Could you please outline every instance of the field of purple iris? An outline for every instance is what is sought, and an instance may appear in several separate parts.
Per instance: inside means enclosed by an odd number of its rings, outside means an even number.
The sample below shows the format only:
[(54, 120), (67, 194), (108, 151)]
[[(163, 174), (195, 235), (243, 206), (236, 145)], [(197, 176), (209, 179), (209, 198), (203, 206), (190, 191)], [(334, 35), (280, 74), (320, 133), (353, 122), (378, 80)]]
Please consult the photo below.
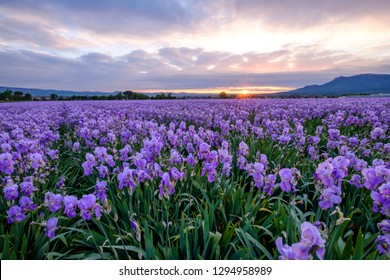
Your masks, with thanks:
[(0, 259), (390, 259), (390, 98), (345, 99), (184, 100), (160, 101), (33, 102), (0, 104)]

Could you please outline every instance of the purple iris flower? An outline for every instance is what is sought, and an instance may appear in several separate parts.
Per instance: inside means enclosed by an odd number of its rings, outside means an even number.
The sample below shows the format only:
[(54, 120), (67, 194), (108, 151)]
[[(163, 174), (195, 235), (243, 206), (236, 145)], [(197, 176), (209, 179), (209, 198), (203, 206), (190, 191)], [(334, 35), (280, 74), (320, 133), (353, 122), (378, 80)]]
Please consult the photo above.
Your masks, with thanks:
[[(325, 241), (321, 236), (319, 231), (317, 227), (308, 222), (304, 222), (301, 226), (301, 239), (300, 243), (302, 244), (304, 249), (309, 249), (309, 250), (314, 247), (321, 249), (325, 249)], [(321, 259), (323, 259), (324, 254), (325, 250), (317, 250), (317, 256)]]
[(107, 155), (105, 159), (106, 162), (108, 166), (113, 167), (116, 165), (116, 164), (112, 155)]
[(115, 134), (114, 134), (110, 132), (108, 133), (107, 134), (107, 138), (108, 142), (113, 143), (115, 142), (116, 138)]
[(132, 191), (134, 190), (136, 186), (134, 178), (135, 172), (135, 170), (131, 169), (130, 169), (127, 167), (126, 166), (122, 172), (118, 174), (119, 185), (119, 189), (121, 190), (125, 187), (129, 187), (131, 190)]
[(242, 141), (239, 143), (239, 147), (238, 151), (239, 155), (241, 155), (245, 157), (248, 155), (249, 151), (249, 149), (246, 143)]
[(282, 190), (286, 192), (290, 192), (292, 190), (293, 186), (291, 185), (293, 177), (292, 172), (292, 170), (288, 168), (284, 168), (278, 171), (281, 178), (281, 181), (280, 186)]
[(183, 160), (181, 155), (176, 149), (172, 149), (170, 155), (169, 163), (172, 164), (181, 164)]
[(13, 205), (7, 212), (6, 210), (7, 216), (7, 221), (10, 225), (11, 224), (15, 222), (19, 222), (23, 221), (26, 217), (24, 213), (22, 212), (22, 208), (16, 205)]
[(215, 178), (215, 177), (217, 174), (216, 168), (218, 167), (218, 155), (217, 151), (213, 150), (212, 151), (205, 155), (205, 161), (206, 161), (203, 168), (201, 172), (201, 176), (203, 176), (205, 173), (207, 176), (207, 178), (209, 182), (214, 182)]
[(175, 189), (173, 185), (172, 184), (169, 173), (167, 172), (165, 172), (162, 176), (161, 182), (159, 188), (159, 194), (160, 200), (163, 196), (167, 198), (175, 192)]
[(55, 212), (62, 208), (63, 197), (59, 194), (54, 194), (50, 192), (47, 192), (45, 195), (45, 204), (49, 209), (50, 212)]
[(384, 220), (380, 223), (378, 223), (378, 225), (379, 229), (383, 232), (382, 233), (386, 234), (390, 234), (390, 220)]
[(371, 131), (370, 135), (372, 140), (381, 139), (385, 135), (385, 131), (381, 128), (380, 127), (376, 127), (375, 129)]
[(156, 138), (152, 138), (150, 142), (150, 146), (149, 146), (151, 150), (154, 155), (158, 155), (160, 154), (163, 147), (163, 143), (161, 142)]
[(0, 146), (2, 150), (3, 153), (8, 152), (8, 153), (12, 151), (12, 146), (10, 144), (6, 143), (2, 143)]
[(82, 163), (82, 166), (84, 170), (84, 175), (88, 176), (92, 174), (93, 172), (93, 167), (97, 166), (97, 163), (95, 159), (94, 155), (90, 154), (92, 153), (87, 153), (86, 156), (86, 161)]
[(178, 179), (183, 179), (185, 178), (185, 174), (184, 172), (180, 172), (176, 167), (172, 167), (169, 171), (169, 173), (172, 179), (176, 181), (180, 180)]
[(201, 159), (205, 158), (205, 157), (208, 153), (209, 155), (210, 149), (211, 146), (204, 142), (200, 144), (198, 154), (199, 159)]
[(283, 240), (282, 237), (278, 237), (276, 240), (276, 245), (278, 250), (280, 254), (279, 259), (282, 260), (297, 260), (298, 258), (292, 248), (286, 244), (283, 244)]
[(276, 175), (272, 174), (268, 174), (265, 180), (265, 184), (263, 190), (266, 193), (270, 195), (274, 194), (273, 193), (273, 190), (275, 186), (277, 178)]
[(237, 166), (242, 170), (243, 169), (245, 169), (246, 159), (243, 155), (240, 155), (238, 158), (237, 162)]
[(263, 163), (264, 169), (267, 169), (268, 163), (269, 163), (266, 155), (264, 154), (260, 154), (256, 156), (259, 158), (259, 161), (262, 165)]
[(187, 142), (186, 149), (188, 153), (194, 153), (195, 151), (193, 144), (190, 142), (188, 144)]
[(317, 168), (315, 172), (314, 177), (322, 182), (326, 187), (330, 187), (334, 186), (334, 179), (332, 176), (333, 169), (333, 165), (330, 162), (326, 161), (327, 162), (320, 163)]
[(39, 153), (32, 153), (34, 154), (30, 154), (29, 158), (31, 162), (31, 166), (33, 169), (37, 169), (44, 166), (45, 164), (44, 159), (43, 161), (43, 156)]
[(232, 157), (233, 156), (229, 155), (228, 150), (224, 149), (220, 149), (218, 150), (219, 156), (219, 158), (220, 162), (224, 164), (225, 163), (230, 163), (230, 165), (232, 161)]
[(134, 165), (139, 169), (143, 169), (146, 168), (147, 162), (142, 153), (135, 153), (137, 154), (132, 157)]
[(381, 235), (376, 238), (377, 248), (378, 251), (383, 254), (390, 254), (390, 234), (384, 234), (386, 235)]
[(214, 182), (215, 178), (215, 175), (217, 175), (216, 167), (214, 163), (210, 162), (208, 163), (206, 162), (202, 170), (201, 175), (202, 177), (205, 173), (207, 176), (208, 182)]
[(231, 168), (231, 163), (227, 162), (226, 161), (223, 165), (221, 172), (223, 174), (228, 177), (230, 176), (230, 172), (232, 167)]
[(320, 198), (319, 206), (323, 209), (328, 209), (332, 207), (332, 206), (336, 204), (340, 204), (342, 200), (341, 198), (341, 194), (340, 190), (336, 187), (330, 187), (332, 188), (327, 188), (323, 189)]
[(107, 149), (104, 147), (96, 147), (94, 151), (94, 154), (98, 161), (100, 162), (104, 162), (107, 155)]
[(333, 169), (332, 174), (335, 179), (341, 179), (347, 176), (348, 174), (348, 167), (350, 162), (351, 161), (346, 158), (341, 156), (336, 156), (332, 161)]
[(102, 164), (98, 167), (97, 166), (98, 173), (99, 171), (100, 178), (105, 178), (109, 173), (108, 167)]
[(366, 168), (367, 168), (367, 162), (363, 160), (359, 159), (357, 159), (355, 164), (354, 165), (355, 170), (357, 171), (361, 171)]
[(57, 223), (58, 225), (58, 218), (54, 217), (51, 218), (47, 220), (49, 221), (46, 222), (45, 233), (46, 231), (46, 236), (51, 239), (54, 238), (55, 234), (55, 232), (58, 228)]
[(350, 145), (354, 147), (358, 146), (359, 142), (359, 138), (357, 137), (350, 137), (348, 140)]
[(14, 165), (15, 163), (10, 153), (7, 152), (5, 153), (0, 154), (0, 172), (4, 172), (4, 173), (9, 175), (13, 173), (14, 171)]
[(4, 188), (3, 190), (5, 199), (10, 200), (15, 200), (19, 195), (18, 189), (18, 185), (14, 184)]
[(187, 162), (190, 166), (194, 166), (196, 163), (196, 161), (192, 153), (189, 153), (186, 159), (185, 158), (185, 162)]
[(107, 182), (105, 181), (98, 181), (95, 187), (95, 193), (97, 198), (98, 198), (104, 203), (107, 199), (106, 193), (107, 189)]
[[(384, 161), (381, 161), (383, 164), (379, 165), (375, 166), (375, 170), (377, 175), (379, 176), (383, 176), (385, 178), (382, 178), (388, 182), (390, 182), (390, 168), (388, 168), (384, 165), (385, 164)], [(373, 164), (374, 166), (374, 161)]]
[(340, 136), (340, 131), (337, 129), (330, 129), (328, 130), (329, 136), (329, 138), (332, 140), (338, 140)]
[(88, 195), (83, 195), (83, 197), (79, 200), (78, 205), (82, 218), (86, 220), (90, 220), (93, 213), (95, 213), (96, 217), (99, 218), (101, 217), (101, 207), (96, 202), (96, 197), (93, 193)]
[(375, 168), (366, 168), (362, 170), (362, 173), (364, 181), (364, 185), (367, 189), (372, 190), (376, 189), (383, 181), (383, 177), (377, 173)]
[(221, 148), (225, 150), (229, 149), (228, 148), (228, 144), (229, 145), (227, 141), (223, 141), (221, 144)]
[(250, 174), (253, 178), (256, 186), (258, 188), (262, 188), (264, 184), (265, 168), (263, 164), (258, 162), (257, 162), (250, 166)]
[(133, 230), (136, 231), (136, 237), (137, 241), (141, 241), (141, 230), (139, 226), (134, 220), (130, 220), (130, 224)]
[(132, 148), (128, 145), (127, 144), (124, 148), (119, 151), (121, 156), (120, 155), (120, 160), (124, 161), (128, 161), (130, 159), (129, 154), (130, 153), (132, 152)]
[(362, 180), (361, 176), (357, 174), (353, 174), (351, 177), (351, 180), (348, 182), (352, 185), (358, 188), (362, 188), (363, 187)]
[(80, 149), (80, 143), (79, 142), (75, 142), (73, 145), (72, 150), (75, 151), (79, 151)]
[(64, 187), (65, 183), (65, 178), (63, 177), (61, 177), (59, 181), (56, 183), (56, 187), (60, 188)]
[(283, 245), (282, 239), (281, 237), (277, 238), (276, 243), (277, 248), (280, 254), (279, 259), (288, 260), (308, 260), (313, 258), (313, 254), (315, 253), (319, 259), (323, 259), (325, 252), (325, 245), (326, 241), (322, 238), (319, 231), (317, 227), (308, 222), (304, 222), (301, 226), (301, 237), (300, 241), (289, 246), (287, 244)]
[(31, 198), (26, 196), (22, 196), (19, 200), (19, 204), (21, 207), (23, 212), (28, 211), (34, 211), (32, 210), (36, 209), (36, 205), (33, 202)]
[(371, 193), (371, 197), (374, 201), (374, 211), (377, 212), (380, 206), (380, 212), (385, 215), (390, 216), (390, 183), (385, 183), (380, 186), (377, 190), (378, 191), (372, 191)]
[(64, 208), (64, 214), (66, 214), (69, 218), (73, 218), (76, 217), (76, 209), (78, 204), (78, 200), (76, 196), (75, 196), (69, 195), (71, 196), (66, 196), (63, 198)]

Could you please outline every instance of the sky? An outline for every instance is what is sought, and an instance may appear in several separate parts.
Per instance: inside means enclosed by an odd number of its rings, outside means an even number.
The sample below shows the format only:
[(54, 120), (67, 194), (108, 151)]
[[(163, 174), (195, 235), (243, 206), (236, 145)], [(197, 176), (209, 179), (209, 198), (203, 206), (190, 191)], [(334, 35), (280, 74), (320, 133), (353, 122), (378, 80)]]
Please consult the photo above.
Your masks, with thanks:
[(129, 1), (117, 0), (56, 0), (0, 0), (0, 86), (93, 91), (121, 91), (126, 90), (147, 91), (237, 92), (264, 93), (282, 91), (313, 84), (325, 83), (338, 76), (348, 76), (363, 73), (390, 73), (390, 0), (329, 0), (325, 1), (299, 0), (136, 0)]

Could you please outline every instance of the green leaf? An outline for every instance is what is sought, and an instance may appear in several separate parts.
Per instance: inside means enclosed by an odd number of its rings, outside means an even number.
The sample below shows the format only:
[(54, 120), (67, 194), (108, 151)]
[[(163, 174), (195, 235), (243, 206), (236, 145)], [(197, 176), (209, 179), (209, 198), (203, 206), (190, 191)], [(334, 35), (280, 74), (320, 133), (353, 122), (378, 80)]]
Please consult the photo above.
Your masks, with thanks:
[(326, 250), (326, 259), (331, 259), (335, 257), (334, 253), (335, 249), (335, 245), (341, 237), (342, 240), (342, 237), (344, 230), (349, 223), (349, 220), (346, 220), (339, 225), (329, 234), (330, 238), (327, 243)]
[(351, 258), (352, 248), (353, 247), (352, 240), (352, 236), (351, 234), (348, 238), (341, 255), (340, 258), (342, 260), (349, 260)]
[(252, 236), (247, 233), (246, 234), (247, 238), (253, 243), (254, 243), (256, 247), (258, 247), (261, 251), (262, 252), (266, 255), (269, 260), (272, 260), (273, 258), (269, 251), (265, 248), (265, 246), (261, 244), (258, 240), (254, 239)]
[(4, 240), (2, 254), (1, 259), (8, 259), (10, 258), (9, 243), (9, 239), (8, 235), (5, 235)]
[(230, 220), (228, 224), (227, 224), (225, 229), (222, 235), (220, 242), (222, 252), (224, 252), (226, 250), (230, 243), (235, 231), (235, 226), (231, 226)]
[(362, 258), (364, 254), (364, 241), (363, 237), (362, 230), (360, 227), (359, 230), (355, 246), (354, 253), (352, 257), (353, 260), (358, 260)]
[(25, 258), (26, 256), (27, 251), (28, 243), (26, 236), (27, 235), (23, 235), (23, 238), (21, 246), (21, 252), (22, 258)]
[(378, 252), (376, 249), (375, 251), (374, 251), (368, 255), (365, 259), (368, 260), (375, 260), (377, 256)]

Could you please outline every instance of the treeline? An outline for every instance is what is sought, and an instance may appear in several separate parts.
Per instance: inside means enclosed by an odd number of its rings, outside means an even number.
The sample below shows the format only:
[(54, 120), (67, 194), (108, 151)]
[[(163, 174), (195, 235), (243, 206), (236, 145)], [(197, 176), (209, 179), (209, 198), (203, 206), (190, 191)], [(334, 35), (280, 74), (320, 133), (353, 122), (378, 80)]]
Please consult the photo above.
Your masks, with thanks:
[(5, 101), (17, 101), (28, 100), (32, 100), (32, 95), (29, 93), (24, 93), (21, 91), (13, 91), (8, 89), (3, 92), (0, 93), (0, 100)]
[(29, 93), (24, 93), (21, 91), (13, 91), (8, 89), (0, 94), (0, 101), (16, 101), (31, 100), (38, 101), (61, 100), (135, 100), (158, 99), (175, 99), (177, 98), (170, 93), (166, 94), (162, 93), (155, 96), (148, 96), (148, 95), (131, 91), (118, 92), (117, 94), (109, 95), (95, 95), (91, 96), (83, 95), (59, 96), (55, 93), (50, 94), (50, 96), (33, 96)]
[(124, 91), (126, 92), (122, 92), (116, 93), (118, 94), (103, 96), (105, 95), (99, 96), (96, 95), (92, 96), (75, 96), (77, 95), (69, 96), (62, 96), (58, 97), (58, 96), (52, 94), (50, 99), (53, 100), (137, 100), (158, 99), (176, 99), (171, 93), (165, 94), (164, 93), (154, 96), (149, 96), (145, 94), (135, 92), (131, 91)]

